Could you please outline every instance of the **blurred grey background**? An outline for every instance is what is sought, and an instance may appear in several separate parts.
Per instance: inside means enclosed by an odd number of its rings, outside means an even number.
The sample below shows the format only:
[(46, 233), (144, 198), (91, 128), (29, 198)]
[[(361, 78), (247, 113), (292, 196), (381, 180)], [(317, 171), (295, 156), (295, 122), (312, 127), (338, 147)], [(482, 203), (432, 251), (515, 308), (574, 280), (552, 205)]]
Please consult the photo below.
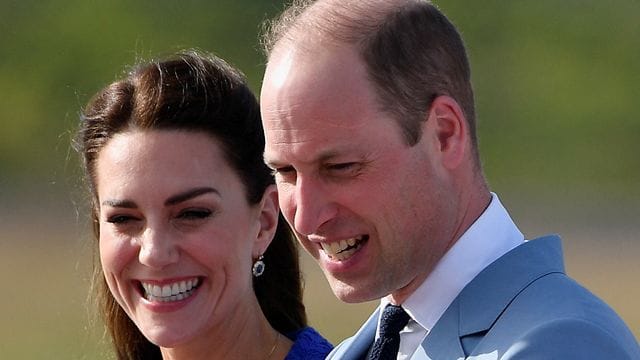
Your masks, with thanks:
[[(102, 328), (87, 300), (92, 258), (84, 192), (75, 154), (69, 146), (82, 107), (97, 90), (117, 78), (138, 61), (170, 54), (181, 49), (196, 48), (216, 53), (245, 72), (254, 91), (259, 91), (265, 60), (256, 41), (262, 22), (282, 10), (282, 2), (261, 0), (105, 1), (0, 0), (0, 283), (5, 285), (0, 301), (0, 358), (33, 359), (112, 359)], [(563, 235), (568, 272), (609, 303), (619, 312), (639, 338), (640, 334), (639, 284), (640, 176), (640, 121), (637, 114), (640, 95), (640, 3), (636, 0), (597, 1), (593, 0), (485, 1), (442, 0), (436, 2), (461, 30), (471, 59), (478, 114), (481, 153), (489, 181), (529, 239), (549, 232)], [(302, 254), (306, 276), (306, 299), (311, 323), (335, 342), (353, 333), (376, 303), (349, 305), (336, 301), (314, 263)]]

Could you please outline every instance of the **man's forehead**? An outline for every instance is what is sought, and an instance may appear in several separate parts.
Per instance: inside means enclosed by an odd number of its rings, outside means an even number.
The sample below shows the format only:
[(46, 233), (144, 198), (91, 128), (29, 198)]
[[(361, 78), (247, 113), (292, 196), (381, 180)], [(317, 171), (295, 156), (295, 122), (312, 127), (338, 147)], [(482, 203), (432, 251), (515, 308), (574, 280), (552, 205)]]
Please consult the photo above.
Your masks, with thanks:
[(352, 127), (338, 126), (334, 124), (328, 123), (323, 126), (309, 126), (312, 124), (318, 124), (318, 122), (307, 123), (302, 122), (308, 126), (291, 126), (291, 124), (283, 124), (275, 120), (270, 122), (276, 126), (265, 128), (266, 147), (281, 147), (285, 146), (309, 149), (322, 148), (330, 144), (336, 144), (349, 143), (354, 134), (349, 129), (356, 130)]
[(267, 86), (269, 90), (282, 88), (290, 77), (290, 73), (294, 70), (294, 63), (301, 61), (296, 58), (296, 50), (292, 47), (276, 48), (270, 57), (265, 72), (265, 76), (263, 84), (263, 93)]
[(267, 132), (264, 156), (265, 160), (268, 164), (277, 163), (288, 163), (295, 162), (309, 164), (325, 161), (349, 152), (354, 144), (353, 137), (350, 133), (342, 131), (318, 133), (318, 132), (304, 130), (284, 129), (282, 130), (274, 130)]
[(366, 67), (358, 52), (354, 47), (344, 44), (329, 44), (325, 45), (314, 43), (314, 48), (310, 49), (300, 44), (285, 44), (276, 48), (270, 56), (266, 67), (262, 90), (262, 97), (269, 96), (272, 91), (288, 87), (293, 83), (297, 86), (293, 89), (298, 89), (301, 82), (311, 86), (335, 86), (352, 77), (367, 77)]

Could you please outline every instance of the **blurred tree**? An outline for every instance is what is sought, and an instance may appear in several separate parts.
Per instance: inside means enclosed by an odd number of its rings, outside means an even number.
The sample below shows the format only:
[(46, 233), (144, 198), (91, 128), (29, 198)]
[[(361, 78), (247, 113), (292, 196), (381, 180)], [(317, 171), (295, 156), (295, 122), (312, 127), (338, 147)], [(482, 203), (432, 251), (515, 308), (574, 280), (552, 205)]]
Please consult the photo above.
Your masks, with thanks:
[[(640, 122), (635, 115), (636, 99), (640, 97), (640, 24), (637, 20), (640, 3), (628, 0), (602, 1), (493, 1), (477, 2), (444, 0), (437, 2), (461, 29), (469, 49), (476, 92), (482, 152), (488, 175), (494, 187), (528, 189), (533, 193), (540, 189), (590, 191), (594, 190), (640, 196), (640, 167), (636, 156), (640, 151)], [(165, 55), (181, 49), (198, 48), (214, 52), (245, 71), (254, 90), (258, 92), (265, 59), (258, 48), (257, 37), (261, 22), (282, 9), (282, 1), (248, 0), (125, 1), (31, 0), (30, 1), (0, 1), (0, 182), (38, 185), (42, 181), (58, 181), (69, 158), (69, 139), (78, 118), (78, 112), (91, 95), (138, 60)]]
[(214, 52), (245, 71), (254, 90), (258, 90), (264, 60), (258, 47), (257, 38), (261, 22), (281, 9), (280, 2), (274, 1), (130, 1), (58, 1), (0, 1), (0, 116), (2, 127), (0, 131), (0, 173), (5, 183), (32, 183), (36, 187), (42, 180), (55, 181), (69, 156), (69, 139), (77, 122), (79, 110), (97, 90), (120, 76), (124, 70), (138, 61), (169, 54), (182, 49), (197, 48)]

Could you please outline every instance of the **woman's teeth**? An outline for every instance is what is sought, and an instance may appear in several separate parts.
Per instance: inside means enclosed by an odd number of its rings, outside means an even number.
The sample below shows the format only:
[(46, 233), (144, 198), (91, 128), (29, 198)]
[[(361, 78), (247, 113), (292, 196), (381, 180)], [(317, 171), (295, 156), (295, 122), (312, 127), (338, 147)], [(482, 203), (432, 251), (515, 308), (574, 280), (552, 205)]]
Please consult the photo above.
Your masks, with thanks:
[(189, 280), (185, 280), (160, 286), (160, 285), (142, 282), (141, 283), (143, 289), (145, 299), (146, 299), (152, 302), (169, 302), (182, 300), (189, 297), (198, 286), (200, 281), (197, 277)]
[(363, 237), (359, 237), (357, 238), (352, 238), (334, 242), (332, 243), (320, 243), (322, 248), (327, 255), (332, 259), (336, 260), (343, 261), (351, 257), (352, 254), (358, 250), (362, 243)]

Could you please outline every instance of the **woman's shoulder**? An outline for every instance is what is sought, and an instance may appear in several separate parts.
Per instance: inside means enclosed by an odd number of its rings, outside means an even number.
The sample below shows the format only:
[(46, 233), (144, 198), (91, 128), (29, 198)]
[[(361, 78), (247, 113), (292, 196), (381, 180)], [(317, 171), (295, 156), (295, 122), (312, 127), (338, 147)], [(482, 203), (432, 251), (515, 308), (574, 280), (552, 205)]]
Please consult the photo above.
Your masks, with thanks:
[(317, 360), (315, 359), (323, 360), (329, 354), (333, 347), (334, 346), (330, 343), (314, 329), (310, 327), (306, 327), (292, 333), (287, 334), (287, 337), (294, 341), (294, 343), (285, 360)]

